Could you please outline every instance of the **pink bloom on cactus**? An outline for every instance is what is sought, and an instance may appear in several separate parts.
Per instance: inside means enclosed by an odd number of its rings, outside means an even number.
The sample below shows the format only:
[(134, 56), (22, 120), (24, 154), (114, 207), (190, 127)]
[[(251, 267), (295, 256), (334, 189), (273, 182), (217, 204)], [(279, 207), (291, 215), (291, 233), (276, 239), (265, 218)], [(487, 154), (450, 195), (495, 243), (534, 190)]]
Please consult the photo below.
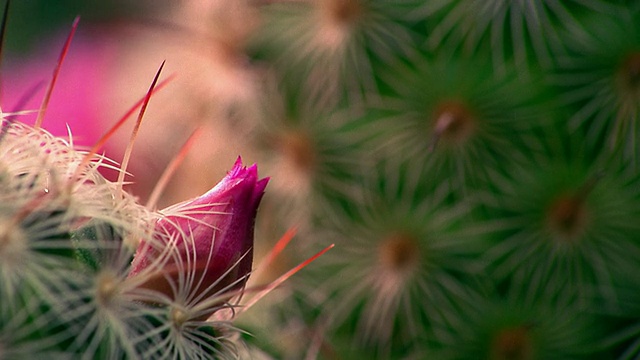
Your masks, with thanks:
[(162, 211), (163, 217), (156, 222), (153, 239), (141, 242), (135, 255), (129, 277), (141, 275), (144, 280), (141, 287), (161, 292), (173, 299), (176, 295), (176, 291), (187, 291), (189, 298), (206, 298), (241, 288), (245, 283), (252, 268), (254, 224), (257, 210), (269, 178), (258, 179), (256, 166), (244, 167), (239, 157), (233, 168), (216, 186), (200, 197), (170, 207)]

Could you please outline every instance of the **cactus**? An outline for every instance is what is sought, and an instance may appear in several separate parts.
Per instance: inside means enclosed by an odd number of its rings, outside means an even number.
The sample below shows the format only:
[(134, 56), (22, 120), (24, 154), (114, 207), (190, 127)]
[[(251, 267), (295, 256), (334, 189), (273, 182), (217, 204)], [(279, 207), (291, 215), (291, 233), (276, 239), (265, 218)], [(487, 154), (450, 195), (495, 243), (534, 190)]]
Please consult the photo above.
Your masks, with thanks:
[[(250, 50), (256, 59), (271, 65), (292, 109), (305, 109), (316, 130), (343, 129), (334, 137), (354, 147), (333, 144), (354, 165), (346, 176), (336, 172), (332, 183), (344, 182), (338, 194), (326, 195), (317, 188), (303, 210), (310, 212), (304, 244), (312, 248), (335, 241), (336, 249), (291, 282), (291, 296), (273, 307), (279, 316), (263, 327), (290, 331), (295, 325), (303, 346), (293, 347), (278, 339), (265, 346), (265, 340), (256, 341), (272, 358), (485, 359), (635, 359), (640, 354), (637, 309), (639, 234), (634, 219), (640, 215), (637, 114), (640, 102), (637, 85), (638, 5), (631, 1), (364, 1), (335, 1), (282, 2), (262, 6), (265, 20)], [(350, 9), (339, 28), (348, 40), (352, 55), (335, 51), (329, 54), (316, 42), (299, 40), (325, 36), (312, 9), (338, 9)], [(310, 82), (327, 90), (327, 96), (343, 93), (339, 101), (308, 104), (318, 97)], [(330, 68), (319, 81), (299, 69)], [(317, 114), (350, 113), (339, 125)], [(347, 72), (329, 87), (322, 84), (340, 71)], [(318, 168), (337, 167), (317, 155)]]
[[(24, 124), (19, 117), (30, 111), (0, 112), (0, 306), (0, 359), (42, 358), (67, 359), (74, 358), (93, 359), (176, 358), (186, 359), (235, 358), (238, 352), (237, 330), (232, 323), (234, 309), (252, 269), (255, 215), (269, 178), (258, 179), (256, 166), (245, 168), (240, 158), (224, 179), (206, 194), (162, 210), (147, 207), (138, 203), (136, 198), (123, 189), (130, 146), (121, 166), (95, 151), (109, 137), (108, 133), (89, 151), (78, 150), (72, 142), (52, 135), (42, 128), (49, 100), (61, 67), (78, 24), (76, 20), (64, 46), (34, 126)], [(162, 65), (148, 93), (138, 106), (142, 105), (136, 129), (156, 87)], [(106, 168), (120, 171), (118, 182), (108, 181), (100, 171)], [(125, 122), (126, 115), (113, 127), (114, 131)]]
[[(203, 231), (216, 233), (227, 226), (210, 229), (188, 217), (144, 208), (96, 172), (102, 167), (115, 167), (107, 158), (73, 151), (68, 144), (15, 121), (17, 114), (6, 114), (0, 146), (11, 160), (0, 159), (4, 196), (0, 208), (9, 215), (0, 225), (3, 237), (0, 246), (0, 358), (25, 357), (33, 352), (63, 358), (71, 352), (106, 358), (126, 358), (138, 354), (153, 358), (231, 357), (262, 359), (637, 359), (640, 355), (640, 229), (636, 222), (640, 214), (639, 118), (640, 110), (640, 6), (632, 0), (438, 0), (320, 0), (252, 2), (239, 0), (233, 11), (251, 10), (251, 23), (229, 45), (229, 29), (219, 28), (224, 18), (221, 2), (211, 0), (208, 6), (184, 5), (198, 21), (192, 28), (178, 18), (180, 11), (169, 13), (180, 26), (153, 29), (200, 43), (221, 41), (234, 59), (246, 57), (253, 84), (259, 91), (238, 122), (232, 106), (221, 111), (244, 143), (272, 179), (256, 223), (257, 244), (268, 247), (266, 236), (295, 225), (298, 239), (277, 261), (267, 260), (277, 272), (334, 243), (336, 247), (249, 310), (228, 305), (231, 297), (240, 294), (248, 273), (245, 262), (252, 250), (240, 244), (228, 262), (238, 273), (194, 271), (220, 280), (185, 291), (180, 273), (171, 270), (183, 262), (208, 263), (208, 256), (198, 257), (196, 245), (171, 254), (162, 253), (167, 243), (182, 248), (183, 240)], [(163, 275), (136, 281), (137, 275), (168, 268)], [(246, 284), (251, 290), (255, 280), (274, 276), (261, 270)], [(224, 75), (213, 65), (206, 79)], [(215, 224), (219, 216), (197, 206)], [(233, 311), (242, 313), (232, 322), (224, 316)], [(206, 47), (188, 50), (209, 57)], [(232, 102), (235, 90), (229, 89), (224, 104)], [(191, 122), (213, 124), (209, 119), (192, 118)], [(193, 241), (216, 254), (209, 243)], [(9, 151), (12, 142), (22, 151)]]
[[(170, 209), (153, 211), (139, 204), (117, 184), (106, 180), (97, 170), (109, 161), (94, 154), (76, 150), (69, 143), (46, 132), (9, 119), (10, 114), (3, 114), (0, 148), (2, 170), (0, 272), (1, 316), (0, 329), (0, 359), (24, 358), (28, 356), (66, 358), (231, 358), (235, 354), (232, 324), (222, 313), (234, 306), (230, 299), (239, 293), (252, 268), (253, 219), (267, 180), (258, 181), (256, 168), (245, 169), (239, 161), (225, 179), (207, 195)], [(153, 257), (148, 254), (151, 247), (160, 253)]]

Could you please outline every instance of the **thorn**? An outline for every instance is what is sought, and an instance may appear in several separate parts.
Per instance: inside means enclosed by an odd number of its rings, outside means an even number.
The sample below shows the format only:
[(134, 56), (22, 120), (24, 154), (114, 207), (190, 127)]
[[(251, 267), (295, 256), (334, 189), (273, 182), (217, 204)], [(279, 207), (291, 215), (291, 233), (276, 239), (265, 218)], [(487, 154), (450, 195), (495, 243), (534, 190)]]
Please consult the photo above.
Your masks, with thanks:
[[(22, 96), (14, 107), (14, 113), (20, 109), (24, 108), (26, 104), (44, 85), (44, 81), (40, 81), (28, 89)], [(0, 130), (0, 141), (1, 143), (9, 127), (14, 122), (15, 116), (13, 115), (6, 115), (2, 123), (2, 127)]]
[(265, 296), (273, 290), (279, 286), (285, 281), (298, 272), (304, 268), (335, 246), (335, 244), (331, 244), (322, 250), (311, 257), (285, 273), (275, 280), (266, 286), (263, 290), (258, 293), (252, 298), (248, 302), (238, 313), (238, 314), (242, 313), (248, 309)]
[[(116, 131), (122, 127), (128, 118), (132, 115), (134, 111), (144, 103), (146, 96), (133, 105), (111, 128), (98, 140), (84, 157), (83, 160), (76, 170), (72, 178), (77, 178), (79, 175), (81, 170), (85, 168), (96, 153), (106, 142), (110, 138), (114, 135)], [(173, 74), (166, 79), (158, 84), (153, 91), (154, 94), (166, 86), (169, 82), (175, 78), (175, 74)]]
[(44, 80), (39, 81), (27, 89), (27, 90), (18, 100), (16, 104), (14, 104), (12, 112), (16, 112), (25, 108), (27, 103), (43, 88), (45, 84)]
[[(0, 66), (2, 63), (4, 46), (6, 34), (6, 30), (8, 21), (8, 17), (10, 2), (10, 0), (7, 0), (5, 3), (4, 11), (0, 26)], [(2, 93), (2, 87), (3, 81), (0, 75), (0, 105), (1, 103), (3, 91)], [(1, 65), (0, 68), (1, 70)]]
[(3, 54), (6, 31), (8, 20), (8, 16), (10, 4), (10, 0), (6, 0), (3, 14), (2, 21), (0, 25), (0, 59), (2, 59), (2, 54)]
[(164, 60), (157, 71), (152, 83), (143, 100), (142, 106), (141, 106), (137, 120), (131, 134), (130, 140), (125, 151), (122, 162), (117, 182), (120, 196), (121, 196), (123, 189), (124, 179), (135, 141), (144, 115), (161, 73), (166, 61)]
[(67, 136), (68, 138), (70, 148), (75, 148), (72, 131), (70, 126), (67, 122), (67, 124), (65, 124), (67, 132)]
[(259, 275), (267, 269), (274, 261), (277, 257), (286, 247), (297, 233), (297, 226), (293, 226), (287, 230), (283, 236), (279, 239), (263, 261), (259, 264), (256, 270), (251, 274), (255, 278), (259, 278)]
[(62, 64), (67, 54), (70, 47), (71, 42), (77, 29), (80, 18), (81, 17), (77, 16), (74, 21), (70, 32), (67, 38), (63, 47), (56, 66), (54, 70), (52, 78), (49, 84), (39, 111), (34, 127), (36, 129), (40, 128), (44, 119), (45, 113), (49, 103), (51, 96), (52, 92), (60, 72)]
[(297, 232), (297, 226), (293, 226), (286, 231), (284, 235), (280, 238), (273, 248), (269, 255), (266, 259), (264, 265), (267, 266), (272, 263), (275, 258), (280, 254), (293, 238)]
[(166, 187), (170, 179), (175, 173), (180, 164), (182, 163), (195, 143), (195, 141), (202, 131), (202, 127), (197, 127), (185, 142), (178, 153), (167, 166), (153, 189), (146, 206), (149, 210), (155, 210), (160, 196)]
[(446, 111), (439, 115), (435, 123), (434, 133), (432, 134), (431, 142), (428, 147), (428, 152), (432, 154), (435, 150), (438, 143), (442, 138), (445, 133), (452, 125), (455, 121), (454, 115), (450, 111)]
[(427, 151), (430, 155), (431, 154), (434, 152), (435, 152), (436, 147), (442, 135), (437, 132), (433, 134), (430, 144), (428, 146)]
[(605, 175), (606, 175), (606, 171), (604, 169), (600, 169), (594, 174), (589, 178), (586, 181), (575, 193), (574, 198), (579, 201), (584, 201), (588, 196), (594, 189), (598, 182), (600, 182)]
[(48, 200), (52, 197), (51, 193), (47, 192), (43, 192), (38, 194), (27, 202), (22, 208), (17, 211), (12, 219), (12, 223), (16, 225), (20, 223), (24, 220), (37, 209)]

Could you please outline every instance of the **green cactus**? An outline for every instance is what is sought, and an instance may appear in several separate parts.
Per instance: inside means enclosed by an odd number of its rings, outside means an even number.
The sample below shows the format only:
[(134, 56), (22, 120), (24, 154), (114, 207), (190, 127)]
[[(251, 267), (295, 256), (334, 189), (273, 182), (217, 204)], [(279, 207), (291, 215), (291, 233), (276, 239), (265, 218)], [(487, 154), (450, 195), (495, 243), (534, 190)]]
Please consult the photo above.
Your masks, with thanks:
[[(330, 109), (323, 105), (310, 113), (359, 111), (344, 123), (357, 129), (367, 140), (348, 152), (342, 147), (345, 158), (361, 157), (349, 175), (333, 180), (350, 181), (342, 196), (323, 197), (329, 204), (312, 212), (303, 244), (336, 243), (336, 249), (291, 282), (292, 300), (282, 300), (281, 319), (263, 327), (284, 329), (297, 322), (308, 347), (276, 349), (283, 341), (259, 342), (275, 358), (485, 359), (636, 358), (640, 352), (636, 298), (640, 234), (634, 220), (638, 215), (637, 117), (640, 101), (637, 90), (638, 5), (631, 1), (373, 1), (344, 2), (351, 8), (389, 8), (387, 33), (403, 34), (388, 55), (369, 49), (366, 63), (334, 84), (349, 93), (350, 76), (359, 75), (376, 83), (356, 102), (346, 94)], [(279, 35), (259, 31), (256, 58), (271, 64), (286, 84), (305, 84), (310, 78), (296, 70), (304, 60), (308, 68), (328, 65), (320, 58), (284, 57), (312, 46), (291, 42), (274, 44)], [(264, 27), (281, 29), (284, 38), (319, 30), (297, 12), (279, 13), (290, 4), (263, 5), (268, 20)], [(289, 99), (302, 107), (315, 94), (302, 87)], [(377, 37), (384, 30), (361, 27), (358, 39)], [(383, 264), (395, 264), (406, 275), (391, 278)], [(333, 123), (315, 119), (315, 127), (329, 129)], [(299, 15), (297, 31), (285, 28)], [(311, 7), (324, 2), (310, 2), (298, 7)]]
[[(148, 275), (131, 276), (131, 264), (137, 244), (140, 240), (155, 241), (158, 231), (152, 224), (163, 215), (159, 212), (152, 212), (136, 202), (132, 196), (120, 190), (117, 184), (107, 181), (98, 171), (104, 158), (75, 150), (70, 144), (43, 131), (3, 118), (0, 148), (2, 169), (0, 259), (0, 359), (35, 357), (106, 359), (155, 358), (229, 358), (234, 356), (233, 327), (228, 319), (208, 320), (208, 312), (223, 312), (232, 305), (225, 300), (225, 287), (203, 298), (191, 293), (191, 283), (180, 284), (191, 297), (186, 299), (169, 299), (139, 285)], [(176, 256), (174, 248), (165, 247), (166, 256)], [(207, 312), (205, 318), (198, 318), (192, 309)], [(184, 259), (179, 268), (186, 269), (189, 259)], [(194, 241), (198, 241), (196, 235), (185, 234)], [(199, 219), (199, 213), (193, 212), (190, 216)]]
[[(188, 290), (173, 271), (178, 255), (162, 255), (167, 243), (182, 247), (169, 230), (158, 236), (157, 222), (190, 223), (189, 218), (148, 210), (99, 174), (100, 167), (116, 166), (96, 154), (83, 166), (86, 154), (47, 133), (18, 123), (16, 114), (4, 114), (0, 150), (0, 359), (24, 358), (34, 353), (51, 357), (122, 358), (383, 359), (457, 359), (523, 360), (544, 359), (636, 359), (640, 357), (640, 226), (639, 108), (640, 104), (640, 6), (633, 0), (438, 0), (307, 0), (248, 2), (263, 20), (246, 43), (247, 66), (265, 70), (257, 84), (260, 113), (234, 124), (273, 181), (265, 200), (268, 210), (256, 227), (269, 235), (295, 225), (299, 232), (292, 248), (281, 255), (286, 267), (335, 242), (335, 248), (295, 276), (283, 287), (233, 321), (226, 315), (240, 309), (228, 303), (228, 294), (217, 292), (203, 300)], [(138, 242), (151, 243), (154, 264), (147, 271), (166, 270), (160, 278), (129, 276)], [(236, 296), (248, 273), (224, 287)], [(181, 36), (203, 38), (184, 27)], [(192, 224), (184, 235), (194, 237)], [(216, 211), (209, 209), (199, 215), (210, 216)]]

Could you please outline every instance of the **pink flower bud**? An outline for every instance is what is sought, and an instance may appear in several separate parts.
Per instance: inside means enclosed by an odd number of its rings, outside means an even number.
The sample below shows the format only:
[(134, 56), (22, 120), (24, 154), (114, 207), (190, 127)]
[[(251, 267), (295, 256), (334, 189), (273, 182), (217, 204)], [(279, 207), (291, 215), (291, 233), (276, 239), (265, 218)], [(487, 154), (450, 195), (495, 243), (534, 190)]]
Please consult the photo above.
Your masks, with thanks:
[(155, 224), (154, 235), (151, 239), (140, 243), (135, 255), (129, 277), (139, 275), (144, 279), (141, 287), (161, 292), (173, 299), (179, 292), (186, 291), (189, 297), (198, 296), (202, 299), (240, 288), (244, 285), (252, 268), (254, 224), (257, 209), (269, 179), (265, 178), (258, 180), (256, 166), (244, 167), (239, 157), (233, 168), (222, 181), (202, 196), (173, 206), (160, 212), (164, 215)]

